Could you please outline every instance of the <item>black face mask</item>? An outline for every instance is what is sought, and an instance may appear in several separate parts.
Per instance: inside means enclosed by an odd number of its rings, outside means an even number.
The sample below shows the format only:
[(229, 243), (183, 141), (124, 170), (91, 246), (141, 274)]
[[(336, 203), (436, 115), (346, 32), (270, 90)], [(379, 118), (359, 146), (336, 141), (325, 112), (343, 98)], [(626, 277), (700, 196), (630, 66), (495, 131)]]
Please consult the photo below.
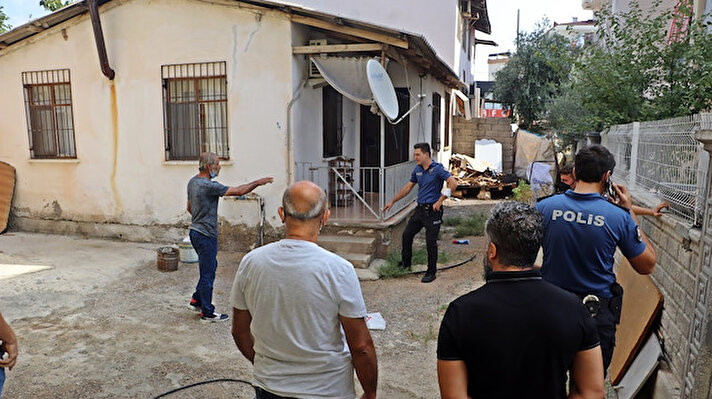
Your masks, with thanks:
[(571, 187), (571, 186), (563, 182), (559, 182), (557, 187), (557, 191), (560, 192), (564, 192), (572, 188)]

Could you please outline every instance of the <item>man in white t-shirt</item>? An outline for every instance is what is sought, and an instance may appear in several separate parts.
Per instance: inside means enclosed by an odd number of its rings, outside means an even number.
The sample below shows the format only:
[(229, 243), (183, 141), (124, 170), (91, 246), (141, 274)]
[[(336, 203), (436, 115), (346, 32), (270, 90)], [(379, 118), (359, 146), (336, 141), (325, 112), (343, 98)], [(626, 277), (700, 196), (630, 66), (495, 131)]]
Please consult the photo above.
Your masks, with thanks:
[(316, 243), (320, 231), (330, 214), (324, 192), (312, 182), (300, 181), (288, 187), (283, 196), (279, 214), (286, 227), (286, 234), (283, 240), (260, 247), (245, 255), (236, 274), (231, 295), (233, 310), (232, 334), (238, 350), (253, 363), (257, 399), (290, 398), (315, 398), (352, 399), (356, 398), (353, 374), (354, 368), (364, 392), (362, 399), (376, 398), (378, 369), (375, 349), (365, 321), (366, 311), (358, 279), (352, 265), (339, 256), (319, 247)]

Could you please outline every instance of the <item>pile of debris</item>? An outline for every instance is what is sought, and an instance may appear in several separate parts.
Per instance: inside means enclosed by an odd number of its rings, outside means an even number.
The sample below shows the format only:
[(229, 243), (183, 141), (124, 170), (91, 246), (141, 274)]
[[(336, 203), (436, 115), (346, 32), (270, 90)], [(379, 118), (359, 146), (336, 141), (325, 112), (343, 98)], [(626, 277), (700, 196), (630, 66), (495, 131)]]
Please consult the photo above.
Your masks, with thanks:
[(512, 189), (517, 186), (517, 176), (512, 174), (507, 175), (496, 172), (493, 165), (489, 162), (483, 160), (479, 160), (464, 154), (453, 154), (449, 161), (449, 167), (450, 173), (458, 179), (458, 185), (457, 189), (452, 195), (457, 198), (503, 198), (508, 196), (512, 193)]

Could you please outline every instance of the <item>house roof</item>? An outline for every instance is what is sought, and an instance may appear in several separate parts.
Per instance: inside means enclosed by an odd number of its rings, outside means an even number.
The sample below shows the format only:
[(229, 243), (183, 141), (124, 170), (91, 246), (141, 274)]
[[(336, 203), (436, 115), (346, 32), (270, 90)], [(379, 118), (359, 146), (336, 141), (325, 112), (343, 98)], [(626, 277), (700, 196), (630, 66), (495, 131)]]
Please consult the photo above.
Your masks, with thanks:
[[(421, 67), (423, 71), (430, 74), (454, 88), (466, 87), (465, 83), (461, 81), (457, 75), (443, 60), (439, 58), (432, 46), (422, 35), (388, 28), (352, 19), (337, 16), (305, 8), (267, 0), (233, 0), (237, 2), (265, 9), (280, 11), (288, 14), (293, 22), (302, 23), (323, 29), (341, 33), (347, 33), (351, 30), (371, 34), (370, 39), (384, 43), (389, 49), (388, 56), (403, 57)], [(45, 30), (88, 12), (87, 0), (81, 0), (48, 15), (28, 22), (0, 35), (0, 50), (16, 44)], [(98, 5), (109, 3), (113, 0), (97, 0)], [(483, 6), (486, 0), (480, 0)]]

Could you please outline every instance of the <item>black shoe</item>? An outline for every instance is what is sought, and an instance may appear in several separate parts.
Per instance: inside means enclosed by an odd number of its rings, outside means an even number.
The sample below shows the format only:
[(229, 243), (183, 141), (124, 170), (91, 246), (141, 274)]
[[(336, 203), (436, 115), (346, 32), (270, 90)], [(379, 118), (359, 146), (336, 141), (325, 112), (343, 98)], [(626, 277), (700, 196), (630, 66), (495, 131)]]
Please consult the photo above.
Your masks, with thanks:
[(401, 260), (399, 263), (398, 261), (397, 267), (400, 269), (405, 270), (409, 270), (410, 268), (411, 267), (406, 267)]
[(191, 298), (191, 299), (188, 305), (188, 309), (189, 309), (195, 312), (202, 312), (201, 306), (199, 304), (196, 299)]
[(425, 283), (429, 283), (435, 280), (436, 278), (436, 277), (435, 273), (426, 273), (422, 279), (421, 278), (421, 282)]
[(214, 313), (211, 315), (207, 316), (201, 313), (200, 317), (201, 321), (206, 322), (216, 322), (227, 321), (230, 317), (226, 314)]

